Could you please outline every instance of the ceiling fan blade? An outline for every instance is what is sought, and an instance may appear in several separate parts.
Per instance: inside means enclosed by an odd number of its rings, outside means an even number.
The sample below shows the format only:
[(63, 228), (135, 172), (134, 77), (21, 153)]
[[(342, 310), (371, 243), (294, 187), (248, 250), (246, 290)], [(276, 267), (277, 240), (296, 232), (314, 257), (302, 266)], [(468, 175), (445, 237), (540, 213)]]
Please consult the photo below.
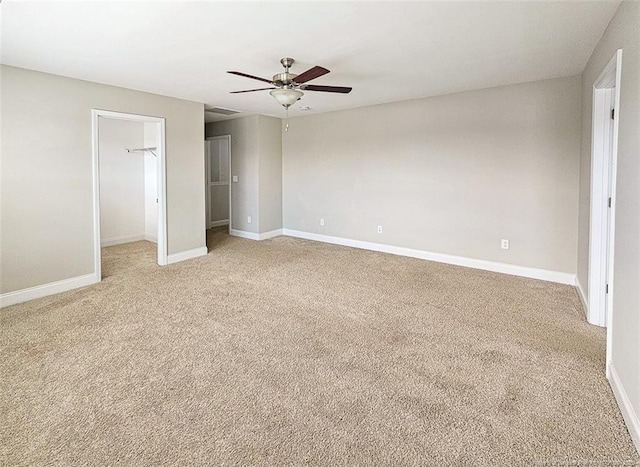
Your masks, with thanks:
[(293, 82), (301, 84), (319, 77), (331, 72), (327, 69), (319, 66), (315, 66), (299, 75), (297, 77), (293, 78)]
[(228, 73), (253, 79), (265, 82), (271, 84), (273, 84), (271, 80), (255, 76), (240, 72), (236, 71), (228, 71)]
[(247, 90), (237, 91), (233, 91), (229, 93), (241, 93), (258, 91), (275, 89), (277, 89), (273, 87), (269, 87), (271, 88), (263, 88)]
[(307, 85), (300, 88), (306, 91), (319, 91), (323, 92), (344, 93), (348, 93), (353, 89), (350, 87), (331, 86), (315, 85)]

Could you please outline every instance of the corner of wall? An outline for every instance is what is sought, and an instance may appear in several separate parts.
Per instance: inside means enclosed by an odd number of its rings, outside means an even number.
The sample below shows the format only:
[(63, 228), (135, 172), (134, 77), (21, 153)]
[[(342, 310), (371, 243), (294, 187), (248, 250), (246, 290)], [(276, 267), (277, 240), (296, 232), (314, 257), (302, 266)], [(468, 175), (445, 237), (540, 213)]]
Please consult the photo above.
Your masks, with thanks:
[(588, 316), (588, 297), (583, 287), (579, 277), (576, 274), (575, 286), (585, 314), (585, 318), (589, 317)]
[(608, 378), (615, 397), (628, 430), (637, 451), (640, 453), (640, 419), (637, 412), (634, 408), (630, 399), (622, 383), (614, 365), (611, 363), (608, 369)]

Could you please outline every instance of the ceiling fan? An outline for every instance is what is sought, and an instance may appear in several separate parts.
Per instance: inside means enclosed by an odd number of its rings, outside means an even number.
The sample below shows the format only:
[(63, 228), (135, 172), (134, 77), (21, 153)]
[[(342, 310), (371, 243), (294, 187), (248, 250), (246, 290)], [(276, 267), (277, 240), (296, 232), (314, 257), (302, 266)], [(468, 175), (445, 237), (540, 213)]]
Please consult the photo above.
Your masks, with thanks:
[(279, 73), (273, 76), (271, 80), (236, 71), (228, 71), (228, 73), (253, 79), (268, 83), (274, 87), (235, 91), (230, 93), (241, 93), (267, 90), (271, 90), (270, 94), (283, 106), (287, 109), (297, 101), (305, 94), (301, 91), (314, 91), (338, 93), (348, 93), (353, 89), (350, 87), (330, 86), (306, 84), (307, 82), (329, 73), (328, 69), (318, 66), (313, 67), (299, 75), (289, 72), (290, 68), (294, 62), (294, 58), (282, 58), (280, 61), (285, 69), (285, 73)]

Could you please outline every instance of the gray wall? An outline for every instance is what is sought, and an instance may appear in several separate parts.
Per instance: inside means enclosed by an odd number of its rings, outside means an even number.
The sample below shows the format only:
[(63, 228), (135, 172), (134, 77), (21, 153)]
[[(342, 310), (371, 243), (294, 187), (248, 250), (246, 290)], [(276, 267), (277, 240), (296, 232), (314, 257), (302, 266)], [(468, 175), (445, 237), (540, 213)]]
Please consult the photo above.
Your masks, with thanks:
[[(281, 128), (280, 119), (264, 116), (254, 115), (206, 124), (205, 137), (231, 135), (232, 176), (237, 174), (238, 182), (232, 184), (232, 228), (251, 233), (262, 233), (282, 228), (282, 197)], [(252, 216), (252, 224), (247, 223), (247, 216)]]
[(612, 329), (612, 363), (633, 406), (636, 416), (640, 416), (640, 163), (640, 2), (623, 2), (594, 51), (582, 75), (582, 138), (580, 184), (580, 205), (578, 275), (581, 284), (587, 294), (588, 276), (590, 193), (591, 152), (592, 85), (619, 48), (623, 49), (620, 97), (620, 107), (617, 111), (619, 122), (617, 184), (615, 196), (616, 210)]
[(282, 125), (280, 119), (266, 116), (258, 116), (259, 160), (259, 191), (260, 233), (268, 232), (282, 228)]
[[(283, 136), (283, 171), (284, 227), (290, 229), (569, 273), (576, 272), (577, 215), (580, 138), (580, 77), (576, 76), (330, 113), (293, 119), (288, 133)], [(500, 249), (501, 238), (511, 240), (511, 250)], [(376, 234), (376, 225), (383, 225), (383, 234)], [(319, 226), (319, 218), (325, 218), (325, 226)]]
[(202, 130), (204, 121), (202, 104), (11, 67), (1, 66), (2, 131), (1, 216), (1, 242), (0, 291), (4, 293), (93, 273), (92, 149), (91, 134), (91, 109), (95, 108), (166, 118), (167, 187), (168, 205), (168, 250), (170, 254), (205, 246), (204, 169)]

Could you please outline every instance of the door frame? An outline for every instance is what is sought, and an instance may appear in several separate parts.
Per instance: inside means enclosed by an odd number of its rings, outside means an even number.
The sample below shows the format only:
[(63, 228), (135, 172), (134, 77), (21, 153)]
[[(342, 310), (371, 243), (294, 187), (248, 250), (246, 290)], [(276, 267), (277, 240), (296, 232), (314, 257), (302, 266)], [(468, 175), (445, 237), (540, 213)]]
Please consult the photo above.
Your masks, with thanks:
[(167, 212), (166, 169), (165, 130), (166, 123), (164, 118), (97, 109), (92, 109), (92, 158), (93, 180), (93, 207), (94, 251), (94, 268), (97, 282), (102, 281), (101, 270), (100, 200), (99, 141), (99, 124), (100, 118), (107, 118), (146, 123), (152, 123), (157, 125), (157, 153), (158, 165), (157, 170), (158, 220), (157, 243), (157, 261), (159, 265), (168, 265)]
[[(615, 230), (615, 202), (616, 184), (620, 91), (622, 56), (622, 50), (619, 49), (594, 82), (592, 93), (591, 187), (590, 208), (589, 276), (587, 320), (592, 324), (607, 327), (607, 372), (610, 360), (611, 326), (613, 310), (613, 269)], [(611, 109), (615, 109), (613, 124), (611, 126)], [(612, 203), (609, 209), (609, 197)], [(605, 291), (608, 284), (608, 293)]]
[[(229, 193), (228, 197), (229, 201), (229, 219), (228, 226), (230, 232), (232, 229), (232, 186), (233, 182), (232, 159), (231, 134), (223, 135), (211, 137), (206, 137), (204, 141), (211, 141), (225, 139), (227, 140), (229, 149), (228, 154), (229, 176)], [(207, 229), (209, 228), (209, 215), (210, 189), (208, 181), (209, 173), (207, 172), (205, 176), (206, 187), (205, 194), (207, 198), (205, 201), (205, 205), (207, 209), (206, 217)], [(205, 170), (209, 171), (209, 156), (205, 151)]]

